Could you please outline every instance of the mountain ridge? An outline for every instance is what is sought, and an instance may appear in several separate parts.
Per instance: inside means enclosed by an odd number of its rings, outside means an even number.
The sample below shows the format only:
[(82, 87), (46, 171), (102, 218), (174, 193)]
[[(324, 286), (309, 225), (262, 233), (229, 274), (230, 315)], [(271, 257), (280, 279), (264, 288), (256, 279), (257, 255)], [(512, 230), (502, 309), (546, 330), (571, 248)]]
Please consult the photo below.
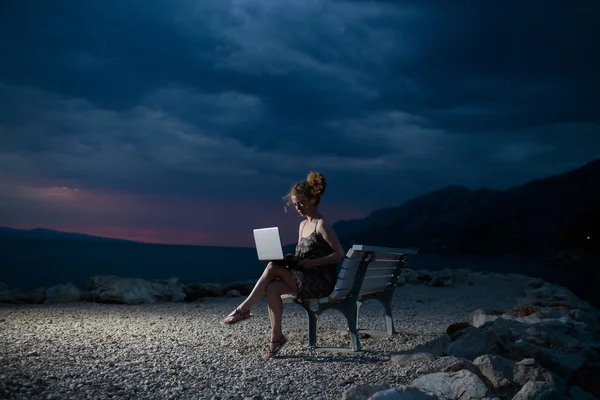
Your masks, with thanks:
[(399, 206), (376, 210), (363, 219), (343, 220), (332, 225), (345, 248), (352, 243), (371, 244), (396, 247), (419, 247), (423, 251), (438, 252), (451, 251), (473, 253), (526, 254), (540, 256), (547, 256), (560, 251), (562, 236), (579, 214), (597, 215), (590, 210), (600, 206), (600, 159), (596, 159), (573, 170), (552, 176), (532, 181), (503, 190), (483, 188), (473, 190), (457, 185), (453, 185), (414, 197)]

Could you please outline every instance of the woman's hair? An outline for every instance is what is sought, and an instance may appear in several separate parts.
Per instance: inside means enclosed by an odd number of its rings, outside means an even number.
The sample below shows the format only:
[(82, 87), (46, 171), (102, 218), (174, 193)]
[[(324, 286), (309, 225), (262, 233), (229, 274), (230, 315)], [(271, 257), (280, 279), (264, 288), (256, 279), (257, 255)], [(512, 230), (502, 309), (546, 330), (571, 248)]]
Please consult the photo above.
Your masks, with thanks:
[(284, 198), (286, 205), (292, 205), (292, 197), (296, 197), (297, 200), (307, 202), (318, 205), (321, 197), (324, 193), (326, 188), (326, 181), (323, 175), (319, 172), (310, 171), (305, 181), (300, 181), (295, 184)]

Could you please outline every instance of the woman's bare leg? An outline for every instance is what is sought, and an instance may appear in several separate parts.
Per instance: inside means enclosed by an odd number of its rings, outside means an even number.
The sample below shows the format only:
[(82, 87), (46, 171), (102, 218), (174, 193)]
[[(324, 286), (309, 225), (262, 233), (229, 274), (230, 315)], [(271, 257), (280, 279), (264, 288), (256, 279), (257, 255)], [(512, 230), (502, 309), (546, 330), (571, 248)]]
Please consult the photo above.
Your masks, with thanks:
[(286, 284), (293, 292), (289, 293), (297, 293), (298, 290), (290, 272), (286, 267), (272, 263), (269, 263), (250, 294), (237, 308), (241, 312), (245, 312), (253, 307), (253, 305), (263, 297), (269, 284), (276, 280), (280, 280)]
[[(267, 293), (269, 312), (272, 330), (271, 337), (271, 341), (280, 339), (282, 335), (282, 325), (283, 303), (280, 295), (287, 294), (293, 294), (297, 293), (297, 290), (293, 289), (283, 281), (281, 280), (271, 282), (267, 287)], [(277, 345), (271, 344), (271, 348), (273, 348)]]

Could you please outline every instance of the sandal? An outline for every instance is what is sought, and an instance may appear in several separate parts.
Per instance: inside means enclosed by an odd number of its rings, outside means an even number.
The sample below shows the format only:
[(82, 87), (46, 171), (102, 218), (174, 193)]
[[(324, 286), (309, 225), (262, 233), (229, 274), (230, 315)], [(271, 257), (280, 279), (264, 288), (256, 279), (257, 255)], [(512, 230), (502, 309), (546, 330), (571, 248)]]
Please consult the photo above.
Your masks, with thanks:
[(275, 348), (271, 351), (271, 347), (269, 344), (266, 348), (266, 352), (267, 351), (263, 357), (265, 359), (269, 359), (275, 356), (287, 341), (286, 337), (283, 334), (280, 339), (274, 341), (270, 341), (270, 344), (276, 344)]
[(245, 319), (249, 318), (251, 315), (249, 310), (245, 312), (241, 312), (236, 308), (234, 311), (229, 314), (226, 318), (221, 321), (221, 324), (226, 325), (230, 325)]

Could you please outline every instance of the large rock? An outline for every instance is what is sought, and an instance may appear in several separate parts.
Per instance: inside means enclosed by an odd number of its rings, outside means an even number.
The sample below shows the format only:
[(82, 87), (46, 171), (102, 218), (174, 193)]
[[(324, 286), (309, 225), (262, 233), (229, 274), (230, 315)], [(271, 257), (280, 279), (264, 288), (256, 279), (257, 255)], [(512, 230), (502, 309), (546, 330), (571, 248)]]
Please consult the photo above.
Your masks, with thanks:
[(186, 295), (184, 291), (184, 286), (177, 277), (171, 277), (165, 280), (154, 280), (150, 282), (154, 287), (157, 301), (174, 302), (181, 302), (185, 301)]
[(573, 326), (558, 320), (550, 320), (546, 321), (542, 321), (533, 325), (526, 332), (528, 335), (526, 340), (543, 346), (549, 348), (570, 353), (579, 351), (583, 348), (583, 344), (573, 335), (577, 333), (576, 332)]
[(428, 363), (424, 364), (415, 371), (417, 376), (422, 375), (428, 374), (436, 372), (442, 372), (442, 370), (448, 367), (457, 363), (461, 362), (462, 360), (456, 357), (452, 356), (444, 356), (436, 359)]
[(473, 363), (492, 384), (495, 388), (500, 389), (512, 386), (513, 382), (513, 374), (514, 362), (501, 356), (488, 354), (477, 357), (473, 362)]
[(487, 389), (485, 384), (478, 376), (471, 372), (466, 370), (449, 373), (437, 373), (426, 375), (416, 379), (412, 382), (412, 386), (422, 391), (440, 398), (450, 400), (465, 400), (480, 399), (487, 395)]
[(378, 392), (367, 399), (369, 400), (438, 400), (438, 397), (423, 392), (416, 388), (403, 385), (402, 386)]
[(223, 284), (213, 283), (206, 283), (192, 282), (194, 283), (189, 283), (184, 286), (185, 298), (186, 301), (194, 301), (206, 297), (223, 297), (226, 293), (226, 289)]
[(227, 283), (226, 286), (225, 291), (230, 292), (228, 291), (235, 290), (239, 291), (240, 295), (245, 296), (249, 295), (258, 281), (258, 278), (254, 279), (241, 281), (235, 281)]
[(554, 384), (550, 382), (540, 381), (528, 381), (521, 389), (513, 398), (513, 400), (557, 400), (563, 397), (557, 392)]
[(531, 358), (526, 358), (514, 364), (512, 374), (512, 380), (520, 386), (522, 386), (529, 381), (537, 381), (544, 380), (541, 369), (536, 365), (535, 359)]
[(23, 292), (18, 294), (17, 298), (20, 302), (28, 304), (43, 304), (46, 299), (46, 289), (43, 287), (39, 287), (33, 289), (29, 291)]
[(475, 327), (480, 327), (486, 323), (491, 322), (499, 318), (504, 312), (497, 310), (489, 310), (477, 309), (471, 313), (471, 324)]
[(88, 285), (92, 301), (104, 303), (139, 304), (150, 304), (159, 301), (181, 301), (186, 297), (182, 287), (177, 278), (170, 278), (167, 280), (148, 281), (143, 279), (130, 277), (122, 278), (114, 276), (94, 276), (88, 281)]
[(378, 392), (384, 391), (393, 388), (388, 384), (377, 384), (375, 385), (353, 385), (346, 389), (342, 394), (342, 400), (367, 400), (373, 395)]
[(518, 340), (510, 345), (512, 358), (534, 358), (541, 366), (557, 373), (562, 376), (570, 377), (576, 372), (580, 370), (586, 363), (586, 359), (580, 354), (572, 354), (561, 352), (543, 347), (523, 340)]
[(75, 285), (70, 282), (65, 284), (59, 284), (51, 287), (46, 290), (46, 298), (45, 303), (49, 304), (58, 303), (65, 303), (78, 302), (84, 300), (86, 296), (84, 292)]
[(418, 284), (423, 282), (418, 279), (418, 273), (414, 270), (410, 268), (407, 267), (402, 270), (401, 276), (403, 279), (405, 284)]
[(487, 332), (475, 327), (469, 327), (458, 332), (456, 339), (450, 343), (446, 349), (446, 353), (453, 356), (470, 360), (473, 360), (479, 356), (485, 354), (498, 354), (500, 351), (500, 347), (499, 338), (491, 332)]
[(41, 287), (36, 288), (29, 291), (23, 291), (19, 289), (15, 288), (11, 289), (6, 283), (0, 282), (0, 303), (23, 304), (41, 304), (45, 301), (46, 295), (45, 288)]

